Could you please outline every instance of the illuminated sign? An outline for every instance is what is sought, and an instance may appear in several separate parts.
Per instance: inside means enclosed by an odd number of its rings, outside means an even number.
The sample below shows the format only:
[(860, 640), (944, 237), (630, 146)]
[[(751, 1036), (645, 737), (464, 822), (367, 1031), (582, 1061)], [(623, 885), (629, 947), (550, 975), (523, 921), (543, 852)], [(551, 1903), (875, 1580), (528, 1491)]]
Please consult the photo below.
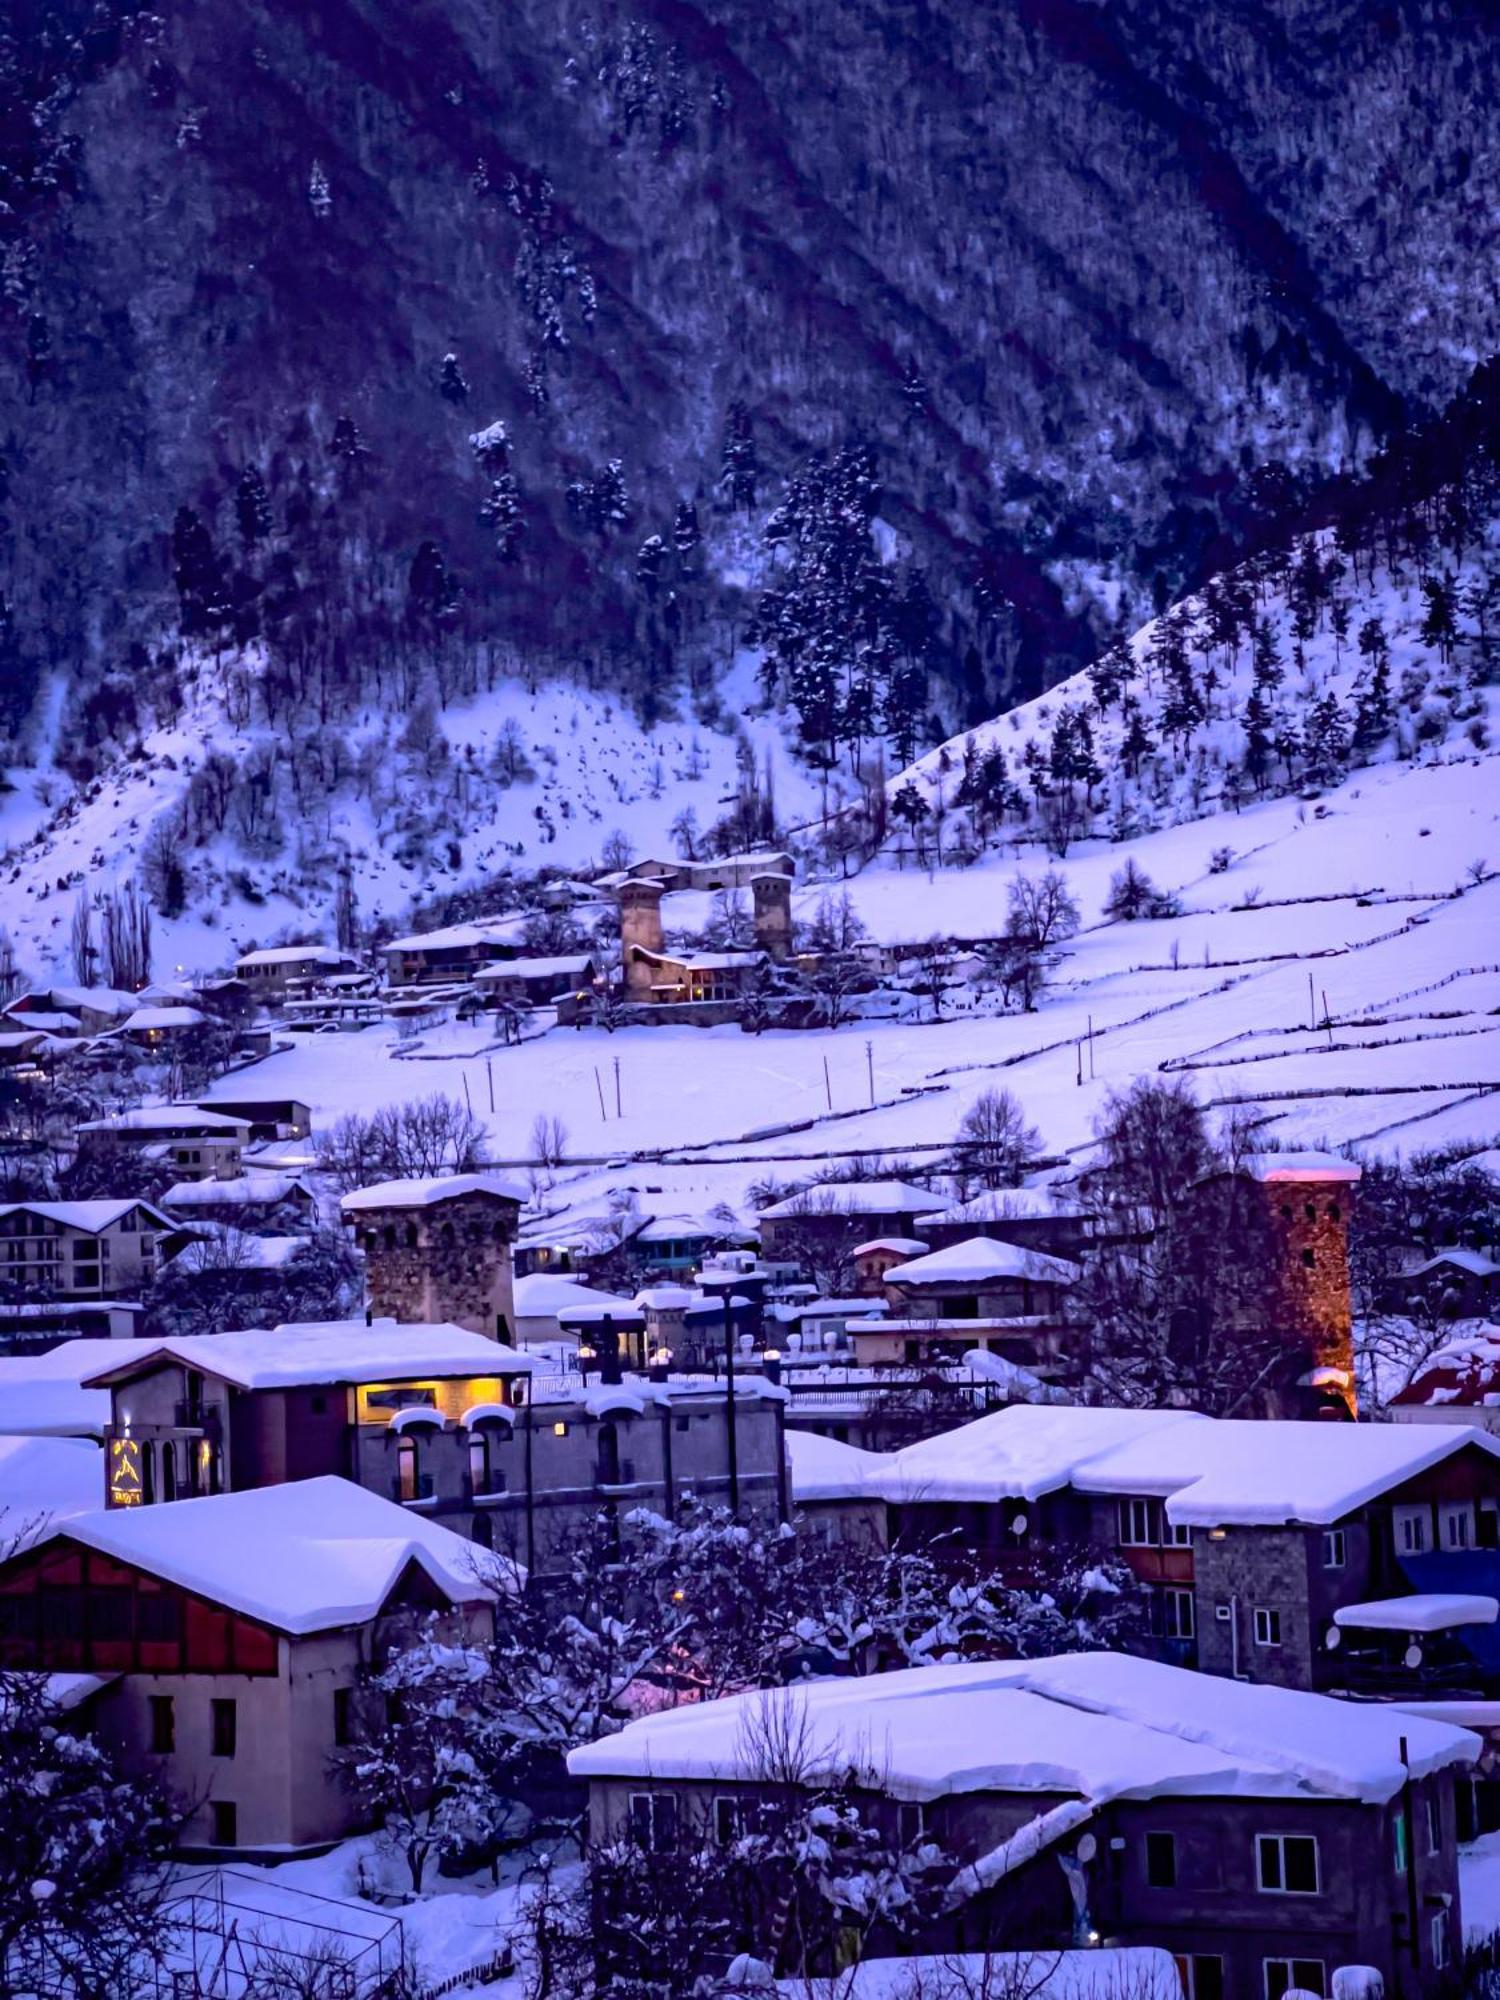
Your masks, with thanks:
[(140, 1441), (127, 1436), (110, 1439), (108, 1504), (115, 1507), (134, 1507), (143, 1503)]

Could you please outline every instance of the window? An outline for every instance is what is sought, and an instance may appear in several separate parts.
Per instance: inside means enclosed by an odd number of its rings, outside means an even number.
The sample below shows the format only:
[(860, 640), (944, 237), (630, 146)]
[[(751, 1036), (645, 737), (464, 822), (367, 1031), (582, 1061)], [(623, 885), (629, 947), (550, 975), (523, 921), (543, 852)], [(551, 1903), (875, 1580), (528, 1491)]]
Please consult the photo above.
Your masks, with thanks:
[(232, 1848), (238, 1845), (237, 1824), (237, 1805), (228, 1801), (216, 1800), (211, 1802), (212, 1844), (216, 1847)]
[(1440, 1970), (1447, 1966), (1448, 1958), (1448, 1928), (1446, 1911), (1439, 1911), (1431, 1916), (1429, 1926), (1430, 1952), (1433, 1968)]
[(162, 1498), (164, 1502), (174, 1501), (177, 1496), (177, 1465), (175, 1443), (169, 1439), (162, 1442), (161, 1447)]
[(924, 1839), (926, 1832), (925, 1808), (921, 1802), (899, 1802), (897, 1809), (897, 1829), (898, 1843), (903, 1850), (915, 1847)]
[(1318, 1848), (1316, 1838), (1308, 1835), (1262, 1835), (1257, 1838), (1258, 1886), (1262, 1892), (1312, 1895), (1319, 1892)]
[(136, 1631), (138, 1640), (144, 1643), (166, 1644), (175, 1643), (180, 1636), (180, 1600), (169, 1592), (143, 1592), (138, 1596), (136, 1614)]
[(1440, 1505), (1438, 1519), (1439, 1540), (1442, 1548), (1450, 1550), (1468, 1550), (1475, 1542), (1473, 1508), (1469, 1502), (1451, 1502)]
[(1424, 1553), (1428, 1548), (1430, 1539), (1429, 1531), (1430, 1511), (1427, 1505), (1398, 1505), (1391, 1510), (1396, 1551), (1400, 1554)]
[(685, 1433), (690, 1430), (691, 1419), (686, 1416), (678, 1416), (675, 1420), (675, 1427), (679, 1433)]
[(237, 1733), (237, 1704), (235, 1700), (214, 1698), (211, 1703), (211, 1754), (217, 1757), (232, 1758), (236, 1755)]
[(1407, 1872), (1409, 1861), (1408, 1826), (1405, 1811), (1398, 1808), (1392, 1823), (1393, 1833), (1393, 1863), (1395, 1872), (1399, 1875), (1403, 1875)]
[(1185, 2000), (1224, 2000), (1224, 1975), (1222, 1958), (1215, 1955), (1178, 1955), (1175, 1960)]
[(1156, 1888), (1173, 1888), (1177, 1882), (1177, 1862), (1175, 1836), (1166, 1832), (1147, 1832), (1145, 1839), (1146, 1880), (1149, 1886)]
[(175, 1747), (175, 1726), (174, 1697), (154, 1694), (149, 1700), (151, 1735), (151, 1750), (157, 1754), (171, 1754)]
[(1280, 2000), (1292, 1988), (1321, 1995), (1327, 1994), (1324, 1962), (1311, 1959), (1267, 1958), (1264, 1963), (1265, 2000)]
[(1346, 1533), (1344, 1529), (1331, 1529), (1323, 1533), (1323, 1566), (1326, 1570), (1341, 1569), (1345, 1567), (1347, 1558)]
[(1428, 1855), (1435, 1855), (1440, 1852), (1442, 1844), (1441, 1810), (1438, 1797), (1430, 1791), (1425, 1800), (1426, 1851)]
[(629, 1819), (631, 1835), (638, 1845), (650, 1852), (669, 1852), (677, 1844), (678, 1802), (674, 1795), (665, 1793), (631, 1793), (629, 1800)]
[(404, 1436), (398, 1444), (397, 1453), (396, 1496), (402, 1503), (418, 1499), (420, 1481), (417, 1446), (414, 1440)]
[(346, 1687), (333, 1690), (333, 1736), (335, 1747), (347, 1747), (353, 1740), (352, 1690)]
[(1315, 1252), (1310, 1248), (1304, 1248), (1301, 1253), (1301, 1261), (1304, 1267), (1310, 1269), (1315, 1267)]
[(753, 1831), (757, 1820), (756, 1810), (752, 1800), (736, 1795), (718, 1795), (713, 1802), (713, 1818), (714, 1838), (719, 1845), (727, 1845)]
[(1253, 1614), (1254, 1643), (1259, 1646), (1277, 1647), (1282, 1644), (1281, 1616), (1278, 1609), (1266, 1607), (1255, 1607)]
[(1341, 1206), (1337, 1203), (1330, 1203), (1327, 1210), (1327, 1217), (1331, 1222), (1338, 1223), (1342, 1218)]
[(488, 1442), (483, 1432), (471, 1432), (468, 1448), (469, 1474), (472, 1494), (479, 1497), (490, 1492), (490, 1474)]
[(1154, 1605), (1160, 1625), (1161, 1636), (1169, 1639), (1190, 1640), (1195, 1636), (1195, 1614), (1193, 1590), (1186, 1587), (1166, 1587), (1154, 1592)]
[(1119, 1507), (1119, 1541), (1121, 1546), (1150, 1547), (1160, 1543), (1160, 1503), (1151, 1499), (1134, 1498), (1121, 1501)]

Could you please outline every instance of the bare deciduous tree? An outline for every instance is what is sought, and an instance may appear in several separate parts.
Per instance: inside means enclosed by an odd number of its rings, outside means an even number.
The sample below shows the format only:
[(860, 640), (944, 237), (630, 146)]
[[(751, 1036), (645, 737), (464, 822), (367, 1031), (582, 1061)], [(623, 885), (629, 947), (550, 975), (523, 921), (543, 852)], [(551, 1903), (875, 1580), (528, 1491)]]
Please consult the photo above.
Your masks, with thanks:
[(1010, 1090), (991, 1088), (982, 1092), (969, 1107), (959, 1124), (954, 1163), (959, 1173), (988, 1189), (1018, 1186), (1028, 1160), (1041, 1150), (1040, 1132), (1028, 1122), (1020, 1101)]

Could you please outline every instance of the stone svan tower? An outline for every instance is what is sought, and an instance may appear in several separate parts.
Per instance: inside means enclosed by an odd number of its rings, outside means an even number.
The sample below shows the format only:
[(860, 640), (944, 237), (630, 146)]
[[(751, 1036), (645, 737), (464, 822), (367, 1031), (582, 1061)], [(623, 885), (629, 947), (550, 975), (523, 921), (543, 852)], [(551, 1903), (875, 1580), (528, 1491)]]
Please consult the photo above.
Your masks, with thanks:
[(756, 946), (776, 962), (783, 962), (791, 956), (793, 936), (791, 906), (791, 877), (781, 872), (765, 872), (751, 877), (751, 886), (754, 902), (754, 933)]
[(403, 1322), (451, 1323), (508, 1343), (514, 1338), (513, 1247), (527, 1190), (496, 1176), (478, 1173), (422, 1180), (386, 1182), (345, 1195), (340, 1208), (366, 1258), (366, 1300), (371, 1315)]

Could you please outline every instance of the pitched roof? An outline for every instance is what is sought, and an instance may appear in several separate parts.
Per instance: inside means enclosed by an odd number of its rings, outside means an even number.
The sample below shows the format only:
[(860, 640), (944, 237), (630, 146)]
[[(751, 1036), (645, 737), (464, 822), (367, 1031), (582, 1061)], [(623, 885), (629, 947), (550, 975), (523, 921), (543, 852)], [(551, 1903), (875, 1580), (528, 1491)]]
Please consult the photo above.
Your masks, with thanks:
[(989, 1188), (968, 1201), (940, 1207), (918, 1219), (923, 1223), (959, 1224), (1027, 1219), (1069, 1219), (1086, 1217), (1090, 1211), (1079, 1203), (1064, 1198), (1052, 1187)]
[(973, 1237), (898, 1265), (885, 1273), (886, 1284), (919, 1288), (937, 1284), (981, 1285), (988, 1281), (1019, 1280), (1062, 1285), (1073, 1284), (1080, 1274), (1076, 1263), (988, 1237)]
[(1362, 1177), (1362, 1170), (1355, 1162), (1328, 1152), (1306, 1150), (1246, 1154), (1237, 1163), (1240, 1171), (1262, 1182), (1327, 1182), (1358, 1183)]
[(1409, 1281), (1447, 1267), (1457, 1268), (1474, 1277), (1489, 1277), (1500, 1273), (1500, 1263), (1480, 1252), (1462, 1247), (1442, 1249), (1403, 1275)]
[(497, 1592), (480, 1578), (476, 1545), (433, 1522), (340, 1477), (325, 1477), (147, 1507), (105, 1509), (67, 1519), (55, 1532), (292, 1635), (306, 1634), (364, 1622), (377, 1614), (410, 1564), (415, 1563), (452, 1603), (488, 1602)]
[(17, 1213), (31, 1214), (86, 1233), (99, 1234), (131, 1212), (139, 1210), (158, 1227), (169, 1230), (173, 1225), (171, 1219), (152, 1203), (136, 1198), (98, 1199), (57, 1202), (36, 1201), (20, 1202), (0, 1206), (0, 1218)]
[(523, 1205), (530, 1199), (530, 1190), (520, 1183), (507, 1180), (498, 1175), (481, 1171), (416, 1179), (397, 1179), (358, 1189), (343, 1196), (340, 1205), (342, 1213), (353, 1213), (369, 1209), (398, 1208), (426, 1208), (475, 1194), (486, 1195)]
[(81, 1123), (75, 1129), (80, 1132), (136, 1131), (174, 1131), (181, 1129), (226, 1135), (245, 1130), (250, 1121), (240, 1116), (228, 1116), (190, 1104), (147, 1106)]
[(1377, 1704), (1349, 1704), (1321, 1695), (1228, 1680), (1121, 1654), (1084, 1653), (1026, 1662), (943, 1665), (736, 1696), (637, 1719), (616, 1734), (572, 1751), (567, 1762), (574, 1777), (649, 1776), (655, 1779), (754, 1778), (769, 1708), (785, 1707), (807, 1749), (809, 1778), (868, 1766), (870, 1782), (898, 1797), (924, 1799), (983, 1791), (1072, 1795), (1100, 1806), (1114, 1799), (1184, 1796), (1319, 1798), (1385, 1803), (1400, 1792), (1409, 1775), (1401, 1757), (1403, 1738), (1412, 1777), (1475, 1761), (1481, 1742), (1469, 1732)]
[(1169, 1521), (1190, 1526), (1327, 1525), (1467, 1447), (1500, 1460), (1500, 1441), (1475, 1427), (1316, 1423), (1293, 1420), (1216, 1419), (1181, 1411), (1118, 1410), (1094, 1407), (1016, 1405), (890, 1455), (885, 1468), (872, 1474), (872, 1489), (892, 1502), (1033, 1499), (1070, 1485), (1084, 1494), (1160, 1496)]
[(552, 1317), (581, 1309), (597, 1308), (602, 1312), (614, 1308), (627, 1313), (633, 1310), (631, 1301), (597, 1290), (565, 1274), (536, 1272), (514, 1280), (513, 1297), (517, 1320), (538, 1317)]
[(494, 984), (514, 979), (530, 980), (551, 977), (566, 978), (579, 976), (593, 966), (594, 960), (590, 953), (545, 957), (524, 957), (507, 960), (480, 969), (475, 975), (475, 984)]
[(812, 1432), (788, 1429), (784, 1437), (790, 1466), (792, 1497), (797, 1504), (860, 1497), (866, 1493), (869, 1473), (884, 1463), (884, 1455)]
[(1475, 1409), (1500, 1405), (1500, 1327), (1483, 1325), (1442, 1345), (1420, 1366), (1408, 1384), (1391, 1399), (1392, 1408), (1441, 1407)]
[(308, 944), (257, 949), (241, 955), (236, 961), (237, 966), (312, 962), (322, 964), (346, 964), (351, 955), (336, 948), (324, 945)]
[(761, 1211), (761, 1220), (770, 1219), (869, 1214), (898, 1214), (929, 1209), (934, 1200), (933, 1192), (898, 1180), (832, 1182), (816, 1184)]
[(127, 1379), (162, 1360), (174, 1361), (247, 1390), (408, 1379), (461, 1379), (530, 1372), (536, 1363), (506, 1345), (449, 1323), (403, 1323), (390, 1319), (278, 1324), (274, 1327), (129, 1343), (136, 1351), (113, 1366), (106, 1358), (85, 1378), (85, 1386), (100, 1386)]

